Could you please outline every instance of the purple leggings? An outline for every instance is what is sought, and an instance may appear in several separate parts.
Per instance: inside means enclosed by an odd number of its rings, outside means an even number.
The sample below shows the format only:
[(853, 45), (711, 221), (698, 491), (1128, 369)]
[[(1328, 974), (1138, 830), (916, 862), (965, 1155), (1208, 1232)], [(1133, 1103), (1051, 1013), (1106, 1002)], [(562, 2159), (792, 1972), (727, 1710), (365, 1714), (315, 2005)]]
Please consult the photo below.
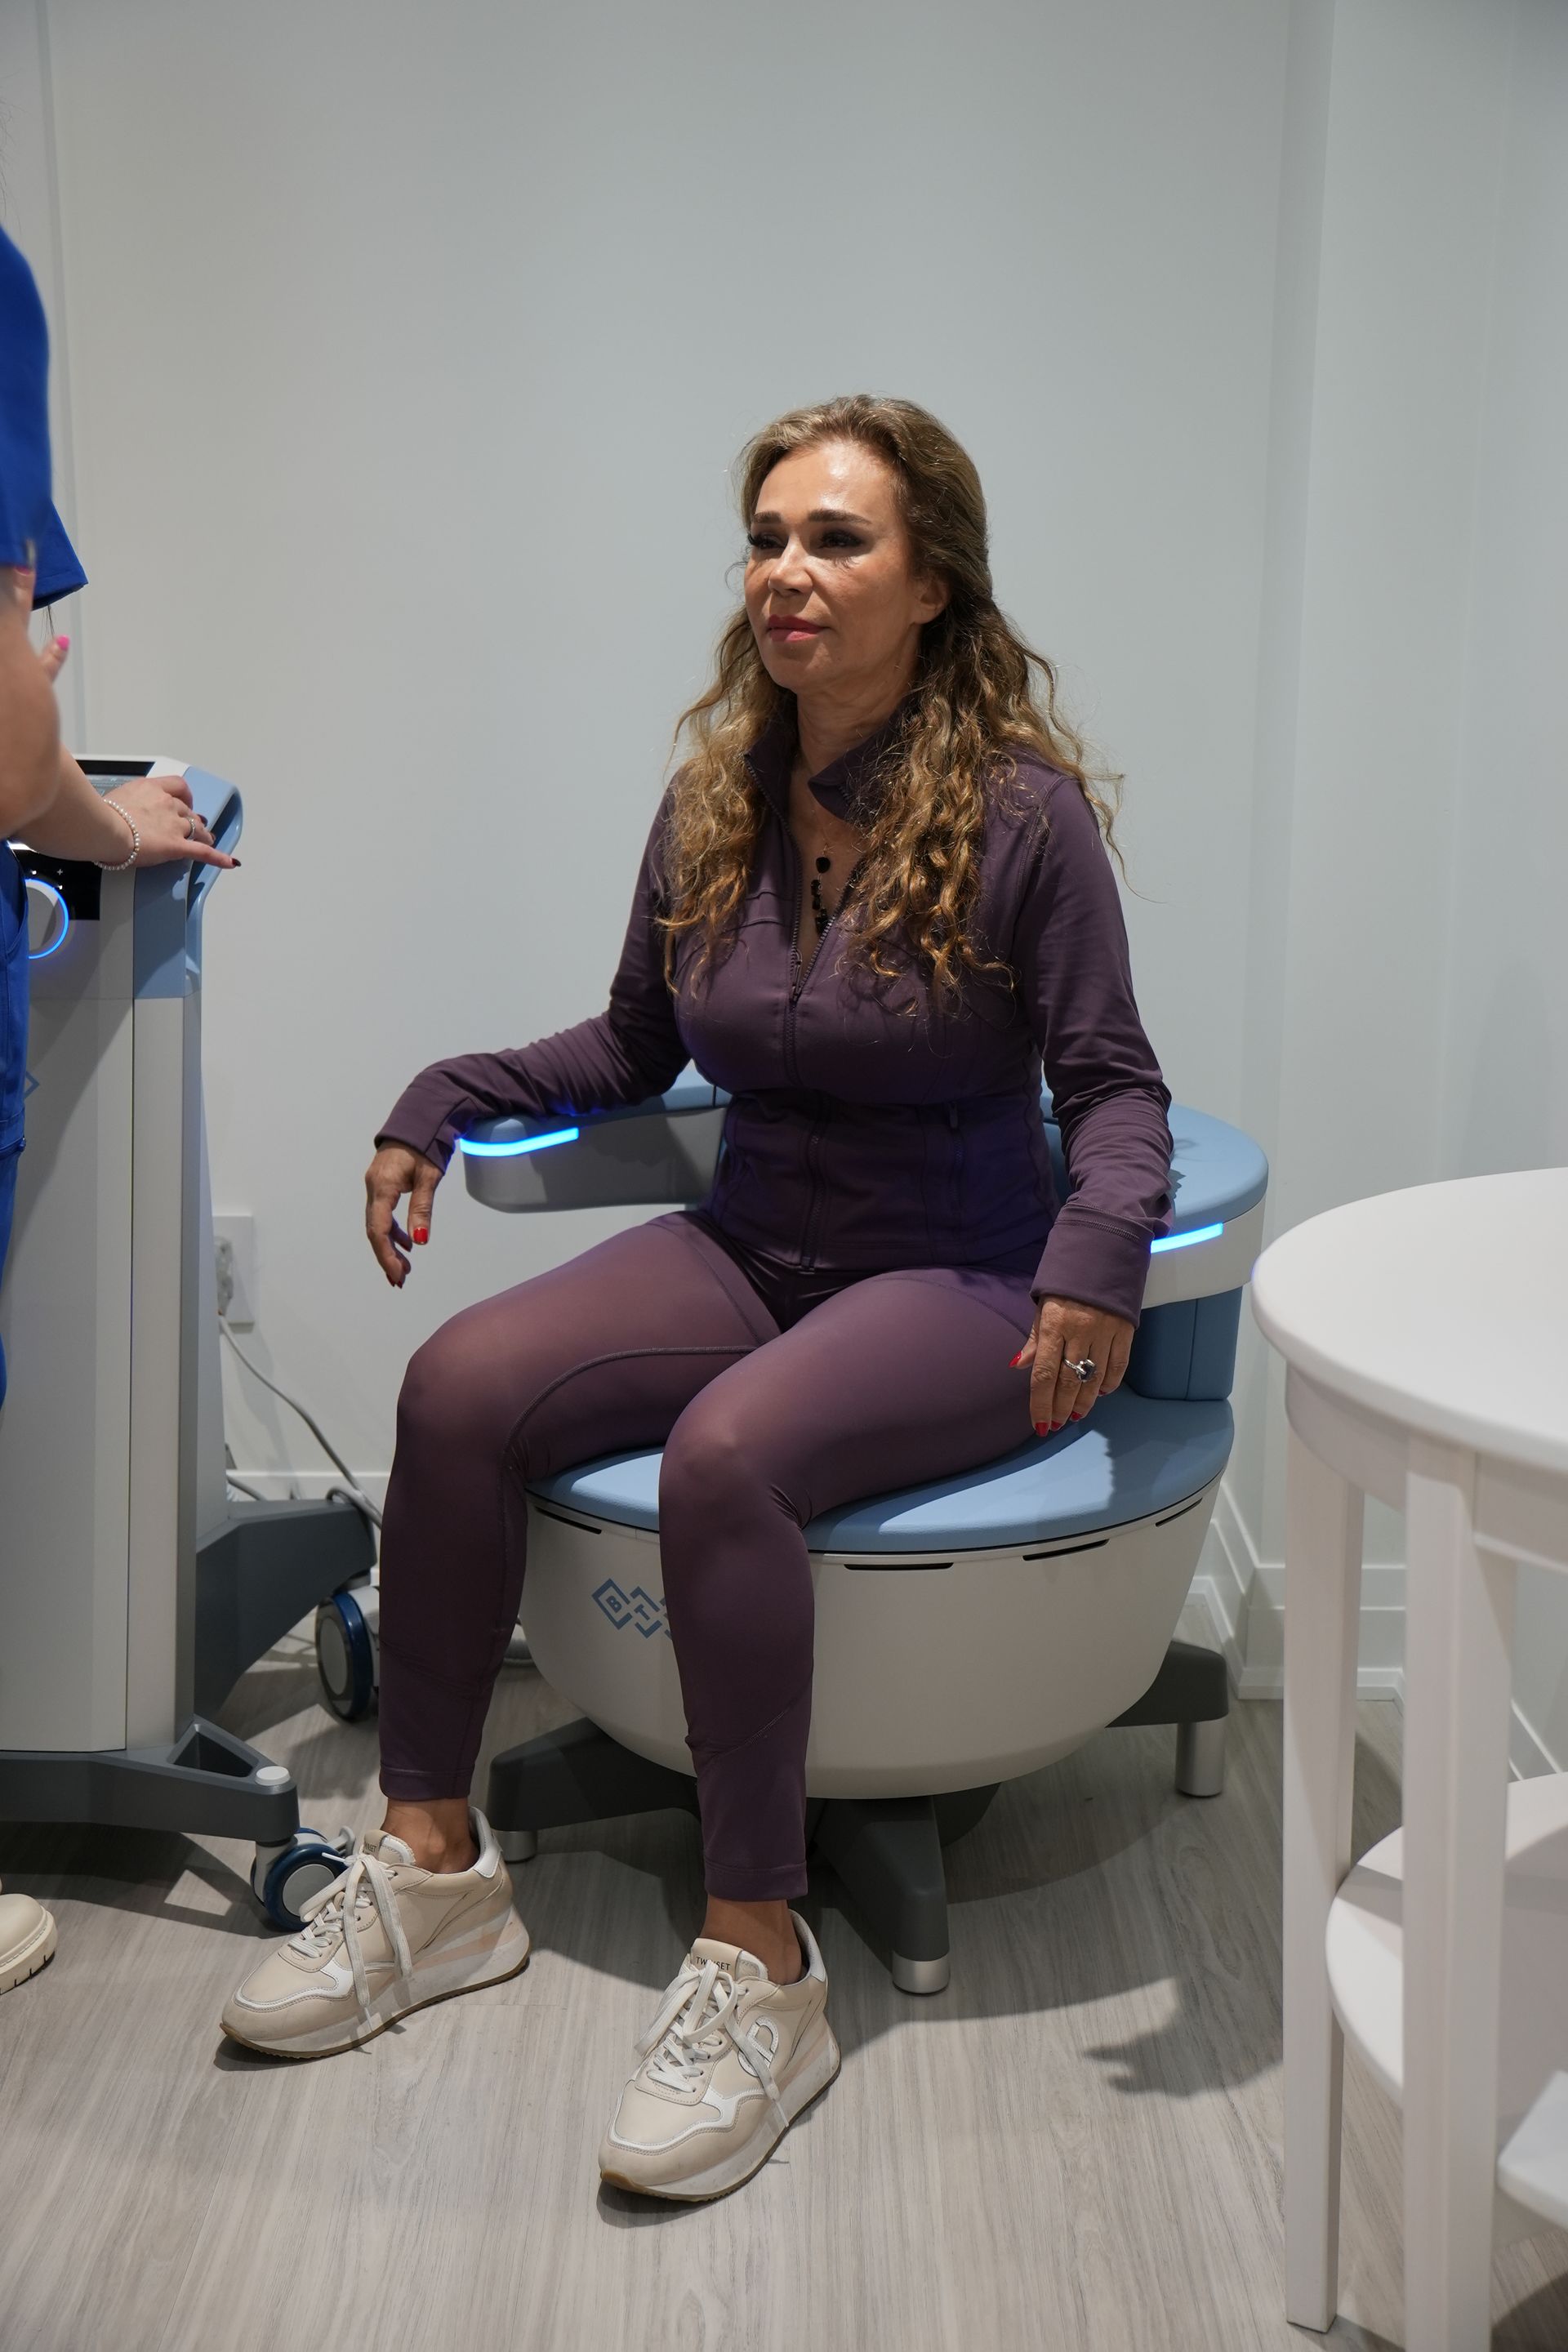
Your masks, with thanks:
[(668, 1609), (698, 1780), (708, 1892), (732, 1900), (794, 1898), (805, 1891), (805, 1771), (813, 1671), (814, 1592), (803, 1528), (816, 1514), (864, 1496), (974, 1467), (1023, 1442), (1029, 1433), (1026, 1377), (1008, 1365), (1030, 1328), (1038, 1244), (1005, 1261), (861, 1275), (803, 1273), (737, 1249), (698, 1213), (676, 1212), (626, 1233), (453, 1318), (414, 1355), (403, 1387), (383, 1540), (381, 1617), (381, 1787), (393, 1799), (448, 1799), (468, 1794), (490, 1696), (522, 1594), (528, 1482), (604, 1454), (661, 1444), (660, 1549)]

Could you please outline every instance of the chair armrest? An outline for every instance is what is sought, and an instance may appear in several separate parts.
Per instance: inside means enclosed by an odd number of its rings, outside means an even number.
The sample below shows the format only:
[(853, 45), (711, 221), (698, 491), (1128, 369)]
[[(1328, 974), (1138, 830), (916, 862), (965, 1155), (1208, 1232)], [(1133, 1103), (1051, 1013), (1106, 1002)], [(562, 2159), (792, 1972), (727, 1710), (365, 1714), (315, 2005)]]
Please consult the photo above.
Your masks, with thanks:
[(689, 1068), (664, 1095), (633, 1105), (569, 1119), (509, 1118), (483, 1122), (458, 1140), (468, 1192), (484, 1205), (509, 1213), (625, 1205), (688, 1205), (706, 1196), (716, 1165), (728, 1097)]
[[(594, 1206), (688, 1205), (707, 1196), (717, 1162), (728, 1096), (689, 1067), (664, 1094), (636, 1105), (565, 1119), (510, 1118), (484, 1122), (459, 1139), (467, 1190), (486, 1206), (513, 1213)], [(1240, 1289), (1259, 1250), (1268, 1163), (1259, 1147), (1241, 1130), (1184, 1105), (1172, 1108), (1173, 1214), (1172, 1233), (1154, 1244), (1144, 1301), (1145, 1311), (1173, 1302), (1218, 1297)], [(1047, 1092), (1041, 1102), (1060, 1199), (1068, 1190), (1065, 1163)]]

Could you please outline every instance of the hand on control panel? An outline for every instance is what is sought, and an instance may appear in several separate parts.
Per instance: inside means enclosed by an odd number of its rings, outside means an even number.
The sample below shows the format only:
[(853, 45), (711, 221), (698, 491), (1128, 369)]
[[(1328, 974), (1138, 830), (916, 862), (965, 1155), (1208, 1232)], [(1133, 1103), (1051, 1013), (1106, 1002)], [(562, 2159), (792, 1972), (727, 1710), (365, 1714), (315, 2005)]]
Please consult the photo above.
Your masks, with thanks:
[(140, 835), (141, 847), (136, 861), (138, 868), (183, 861), (217, 866), (226, 870), (237, 867), (241, 861), (215, 846), (205, 814), (195, 811), (190, 787), (184, 775), (154, 773), (116, 783), (107, 798), (129, 815)]

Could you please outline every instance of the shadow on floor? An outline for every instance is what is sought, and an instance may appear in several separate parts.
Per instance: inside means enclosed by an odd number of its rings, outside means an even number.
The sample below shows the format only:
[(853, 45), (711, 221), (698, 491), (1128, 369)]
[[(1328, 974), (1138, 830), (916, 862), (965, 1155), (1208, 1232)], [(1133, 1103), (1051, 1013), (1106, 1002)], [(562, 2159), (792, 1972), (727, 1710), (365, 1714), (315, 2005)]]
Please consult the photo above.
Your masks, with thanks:
[[(1561, 2352), (1568, 2336), (1568, 2280), (1555, 2280), (1523, 2298), (1495, 2323), (1492, 2337), (1492, 2352)], [(1382, 2352), (1381, 2343), (1368, 2337), (1373, 2352)]]
[[(1173, 1733), (1155, 1727), (1102, 1733), (1070, 1758), (1005, 1787), (976, 1830), (947, 1851), (954, 1977), (946, 1992), (925, 2000), (899, 1993), (826, 1871), (801, 1906), (823, 1944), (834, 1982), (835, 2027), (847, 2053), (898, 2028), (1083, 2009), (1138, 1988), (1165, 1989), (1167, 2012), (1133, 2040), (1089, 2046), (1087, 2053), (1126, 2095), (1186, 2098), (1252, 2078), (1279, 2059), (1279, 1707), (1248, 1702), (1232, 1712), (1227, 1789), (1216, 1800), (1185, 1800), (1173, 1790)], [(695, 1822), (666, 1812), (544, 1833), (537, 1859), (514, 1874), (536, 1951), (558, 1953), (657, 1992), (667, 1983), (701, 1912), (700, 1852)], [(273, 1933), (245, 1883), (249, 1854), (237, 1843), (100, 1828), (0, 1828), (0, 1870), (16, 1890), (181, 1918), (254, 1942)], [(310, 1645), (296, 1637), (245, 1676), (222, 1714), (226, 1726), (289, 1764), (306, 1794), (303, 1818), (319, 1830), (368, 1826), (377, 1816), (374, 1719), (345, 1727), (320, 1706)], [(482, 1788), (489, 1753), (569, 1717), (572, 1708), (532, 1673), (511, 1671), (499, 1688), (477, 1785)], [(1357, 1849), (1384, 1833), (1399, 1818), (1394, 1769), (1364, 1741), (1357, 1751)], [(648, 1879), (658, 1882), (658, 1906), (645, 1901)]]
[[(819, 1873), (801, 1907), (824, 1946), (834, 1984), (834, 2021), (847, 2054), (898, 2027), (1081, 2009), (1139, 1987), (1168, 1989), (1169, 2013), (1135, 2040), (1089, 2050), (1126, 2094), (1184, 2098), (1249, 2079), (1279, 2061), (1279, 1707), (1248, 1705), (1232, 1716), (1232, 1765), (1226, 1794), (1211, 1801), (1184, 1800), (1172, 1790), (1173, 1734), (1148, 1729), (1102, 1734), (1073, 1757), (1005, 1788), (978, 1828), (947, 1852), (954, 1977), (945, 1993), (924, 2000), (898, 1992), (829, 1872)], [(536, 1947), (658, 1989), (700, 1911), (700, 1853), (695, 1822), (667, 1812), (542, 1834), (539, 1857), (513, 1874)], [(657, 1880), (669, 1937), (661, 1953), (646, 1954), (635, 1930), (622, 1948), (604, 1945), (606, 1882), (623, 1874)], [(1358, 1749), (1357, 1834), (1365, 1845), (1398, 1821), (1398, 1782), (1384, 1756), (1364, 1743)]]

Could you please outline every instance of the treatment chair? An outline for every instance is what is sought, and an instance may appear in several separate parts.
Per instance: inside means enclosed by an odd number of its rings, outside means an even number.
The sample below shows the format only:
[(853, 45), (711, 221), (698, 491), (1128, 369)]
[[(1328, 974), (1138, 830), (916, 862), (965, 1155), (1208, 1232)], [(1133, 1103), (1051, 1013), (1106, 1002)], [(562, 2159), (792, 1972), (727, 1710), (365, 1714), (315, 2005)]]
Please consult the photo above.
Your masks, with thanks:
[[(1080, 1423), (966, 1474), (840, 1506), (805, 1528), (816, 1586), (815, 1685), (807, 1770), (811, 1854), (835, 1870), (907, 1992), (938, 1992), (950, 1981), (949, 1933), (942, 1848), (977, 1824), (1000, 1783), (1062, 1758), (1108, 1725), (1176, 1725), (1176, 1787), (1191, 1797), (1219, 1793), (1229, 1689), (1218, 1653), (1173, 1639), (1232, 1443), (1231, 1390), (1242, 1289), (1259, 1247), (1268, 1164), (1253, 1140), (1215, 1118), (1173, 1108), (1173, 1230), (1154, 1244), (1142, 1318), (1124, 1384)], [(525, 1617), (531, 1651), (545, 1677), (583, 1710), (581, 1719), (497, 1756), (486, 1806), (508, 1860), (530, 1859), (543, 1830), (668, 1807), (697, 1809), (658, 1551), (658, 1449), (613, 1454), (541, 1480), (531, 1488)], [(689, 1071), (664, 1096), (639, 1107), (564, 1121), (491, 1121), (460, 1140), (468, 1191), (487, 1206), (510, 1212), (699, 1202), (711, 1182), (727, 1097)], [(1060, 1198), (1068, 1185), (1047, 1097), (1044, 1103)], [(372, 1647), (349, 1594), (337, 1596), (365, 1656)]]

